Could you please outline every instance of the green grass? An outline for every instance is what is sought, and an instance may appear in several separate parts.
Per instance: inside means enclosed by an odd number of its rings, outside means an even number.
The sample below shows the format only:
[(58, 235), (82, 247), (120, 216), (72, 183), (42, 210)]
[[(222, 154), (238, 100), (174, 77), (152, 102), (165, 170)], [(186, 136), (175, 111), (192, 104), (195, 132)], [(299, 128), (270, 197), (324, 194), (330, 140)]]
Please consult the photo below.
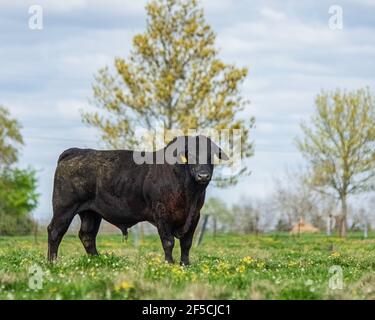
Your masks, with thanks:
[[(352, 235), (346, 239), (328, 238), (323, 235), (303, 235), (298, 239), (285, 234), (259, 235), (220, 235), (215, 238), (207, 236), (201, 246), (191, 248), (191, 267), (181, 267), (177, 264), (169, 265), (164, 263), (161, 245), (157, 237), (152, 236), (146, 237), (140, 246), (135, 247), (131, 239), (123, 243), (121, 235), (102, 235), (98, 237), (98, 248), (102, 254), (98, 257), (87, 257), (77, 236), (66, 236), (60, 247), (60, 258), (56, 264), (48, 264), (45, 259), (47, 246), (45, 237), (40, 237), (37, 244), (32, 237), (0, 237), (0, 299), (375, 299), (375, 235), (371, 234), (369, 239), (363, 240), (359, 234)], [(331, 290), (328, 285), (330, 277), (329, 268), (335, 265), (343, 269), (344, 290)], [(30, 276), (30, 266), (39, 266), (43, 273), (43, 283), (41, 289), (34, 290), (29, 288)], [(174, 254), (175, 260), (179, 260), (179, 249), (177, 244)]]

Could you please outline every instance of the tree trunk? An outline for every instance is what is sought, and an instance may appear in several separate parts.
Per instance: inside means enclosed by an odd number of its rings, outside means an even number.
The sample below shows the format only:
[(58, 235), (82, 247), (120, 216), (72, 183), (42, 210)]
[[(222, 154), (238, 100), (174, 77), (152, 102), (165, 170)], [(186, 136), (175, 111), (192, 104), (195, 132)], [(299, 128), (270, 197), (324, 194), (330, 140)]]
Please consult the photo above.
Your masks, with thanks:
[(339, 229), (339, 233), (340, 237), (346, 237), (347, 229), (347, 199), (346, 195), (343, 195), (341, 198), (341, 213)]
[(216, 237), (217, 231), (217, 218), (215, 217), (213, 217), (213, 233), (214, 237)]
[(365, 220), (364, 225), (364, 238), (367, 239), (368, 237), (368, 227), (367, 220)]

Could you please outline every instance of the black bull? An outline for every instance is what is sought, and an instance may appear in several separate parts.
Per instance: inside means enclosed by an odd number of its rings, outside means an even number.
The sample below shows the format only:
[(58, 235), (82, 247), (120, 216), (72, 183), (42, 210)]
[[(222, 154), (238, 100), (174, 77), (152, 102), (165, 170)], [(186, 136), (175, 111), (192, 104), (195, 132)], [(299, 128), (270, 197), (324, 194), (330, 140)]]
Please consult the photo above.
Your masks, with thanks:
[[(173, 263), (172, 253), (175, 237), (180, 240), (181, 252), (181, 264), (189, 265), (189, 254), (194, 233), (200, 217), (200, 212), (205, 200), (205, 192), (213, 173), (213, 155), (225, 160), (229, 159), (220, 148), (207, 137), (199, 136), (195, 137), (177, 137), (163, 149), (150, 153), (125, 150), (105, 151), (75, 148), (64, 151), (59, 158), (54, 180), (53, 201), (53, 217), (48, 227), (48, 260), (56, 260), (59, 245), (75, 215), (79, 214), (81, 221), (79, 236), (87, 253), (97, 255), (96, 238), (102, 218), (117, 227), (126, 235), (127, 229), (141, 221), (147, 221), (156, 226), (164, 249), (166, 261)], [(160, 156), (171, 157), (172, 154), (178, 162), (160, 164)], [(148, 159), (147, 163), (138, 163), (141, 157)]]

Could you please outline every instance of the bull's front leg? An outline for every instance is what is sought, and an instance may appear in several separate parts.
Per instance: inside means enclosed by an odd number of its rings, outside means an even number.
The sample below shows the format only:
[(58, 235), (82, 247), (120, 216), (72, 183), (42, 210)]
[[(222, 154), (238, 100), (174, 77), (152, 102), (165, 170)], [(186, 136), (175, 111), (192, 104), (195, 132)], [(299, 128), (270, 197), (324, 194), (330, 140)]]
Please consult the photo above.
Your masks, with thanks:
[(168, 225), (161, 222), (157, 225), (159, 235), (161, 240), (165, 255), (165, 261), (172, 264), (174, 262), (173, 258), (174, 238), (173, 234), (171, 233), (171, 229)]
[(190, 250), (192, 245), (194, 233), (196, 229), (197, 225), (199, 221), (199, 213), (196, 218), (192, 221), (192, 225), (188, 231), (184, 236), (180, 238), (181, 258), (180, 264), (186, 266), (190, 264), (189, 257)]
[(172, 256), (174, 245), (174, 237), (172, 233), (172, 229), (169, 223), (167, 211), (165, 205), (161, 202), (157, 202), (154, 209), (154, 221), (156, 221), (156, 225), (158, 230), (159, 235), (161, 240), (165, 255), (165, 260), (169, 263), (173, 263), (173, 254)]

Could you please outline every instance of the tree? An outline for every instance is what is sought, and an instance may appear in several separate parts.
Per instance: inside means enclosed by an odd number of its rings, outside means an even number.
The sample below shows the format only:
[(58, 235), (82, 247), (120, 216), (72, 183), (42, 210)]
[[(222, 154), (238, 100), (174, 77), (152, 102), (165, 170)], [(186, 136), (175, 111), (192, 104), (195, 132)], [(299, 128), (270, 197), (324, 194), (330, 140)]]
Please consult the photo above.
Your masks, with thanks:
[(270, 201), (266, 200), (255, 200), (250, 198), (246, 198), (241, 200), (239, 204), (235, 204), (232, 208), (232, 212), (234, 219), (234, 229), (241, 232), (246, 233), (253, 233), (257, 234), (266, 230), (270, 230), (274, 222), (274, 217), (273, 210), (270, 206)]
[(29, 215), (32, 210), (36, 208), (37, 204), (38, 195), (36, 191), (37, 183), (35, 171), (31, 169), (5, 169), (0, 174), (0, 235), (9, 235), (30, 233), (33, 227), (33, 223)]
[(282, 177), (275, 179), (274, 185), (275, 185), (272, 199), (274, 209), (279, 213), (279, 227), (285, 230), (290, 230), (294, 224), (302, 220), (308, 221), (320, 230), (324, 230), (327, 226), (327, 220), (332, 216), (336, 206), (337, 201), (333, 198), (327, 195), (316, 192), (306, 180), (306, 172), (302, 167), (294, 170), (286, 169)]
[(373, 231), (375, 228), (375, 209), (374, 211), (375, 205), (375, 196), (373, 195), (368, 203), (367, 209), (366, 210), (368, 214), (366, 218), (367, 218), (370, 227)]
[[(107, 67), (101, 68), (95, 78), (92, 103), (97, 109), (94, 113), (82, 112), (83, 121), (99, 130), (102, 140), (112, 148), (132, 148), (140, 143), (136, 130), (141, 127), (151, 131), (159, 127), (169, 130), (179, 129), (186, 134), (188, 129), (202, 129), (209, 128), (219, 130), (228, 129), (230, 133), (237, 129), (241, 129), (241, 157), (250, 157), (253, 153), (253, 147), (249, 139), (249, 131), (254, 123), (254, 119), (245, 120), (235, 118), (248, 102), (240, 95), (240, 85), (247, 75), (247, 68), (238, 68), (231, 64), (226, 64), (218, 58), (218, 51), (215, 47), (216, 36), (204, 19), (204, 13), (195, 0), (153, 0), (146, 5), (147, 17), (146, 32), (134, 36), (132, 49), (128, 59), (114, 58), (114, 70)], [(239, 173), (223, 180), (218, 178), (220, 185), (236, 183), (238, 176), (248, 170), (244, 167)]]
[(30, 169), (19, 169), (15, 167), (19, 154), (20, 147), (23, 145), (23, 139), (20, 132), (21, 126), (16, 119), (11, 118), (8, 110), (0, 106), (0, 235), (8, 235), (29, 233), (33, 227), (33, 223), (29, 213), (36, 207), (38, 195), (36, 192), (37, 183), (35, 170)]
[(364, 197), (354, 205), (353, 205), (351, 209), (352, 213), (351, 224), (351, 229), (364, 231), (365, 235), (369, 229), (373, 229), (375, 220), (375, 210), (374, 212), (375, 204), (375, 197), (371, 193), (368, 197)]
[(302, 170), (295, 170), (291, 171), (287, 169), (282, 177), (278, 179), (275, 179), (275, 189), (273, 199), (274, 208), (280, 213), (280, 219), (284, 221), (284, 225), (286, 229), (290, 230), (294, 224), (298, 222), (302, 219), (304, 220), (308, 217), (314, 216), (317, 209), (317, 197), (305, 182), (305, 178)]
[(340, 235), (345, 237), (347, 228), (347, 214), (348, 208), (347, 204), (348, 196), (368, 191), (374, 188), (375, 166), (375, 110), (374, 97), (367, 88), (349, 92), (338, 90), (334, 92), (321, 92), (316, 98), (315, 102), (316, 108), (315, 113), (311, 118), (311, 127), (304, 123), (300, 124), (304, 137), (297, 141), (298, 148), (309, 163), (310, 171), (309, 183), (320, 192), (335, 196), (341, 202)]
[(21, 126), (17, 120), (11, 118), (8, 110), (2, 106), (0, 106), (0, 169), (4, 167), (4, 166), (8, 166), (18, 161), (19, 150), (17, 147), (23, 145), (23, 140), (22, 136), (20, 132)]
[(232, 215), (225, 202), (218, 198), (210, 197), (205, 203), (201, 211), (202, 215), (208, 215), (212, 220), (212, 226), (214, 235), (216, 235), (218, 228), (218, 224), (220, 224), (222, 232), (232, 223), (234, 218)]

